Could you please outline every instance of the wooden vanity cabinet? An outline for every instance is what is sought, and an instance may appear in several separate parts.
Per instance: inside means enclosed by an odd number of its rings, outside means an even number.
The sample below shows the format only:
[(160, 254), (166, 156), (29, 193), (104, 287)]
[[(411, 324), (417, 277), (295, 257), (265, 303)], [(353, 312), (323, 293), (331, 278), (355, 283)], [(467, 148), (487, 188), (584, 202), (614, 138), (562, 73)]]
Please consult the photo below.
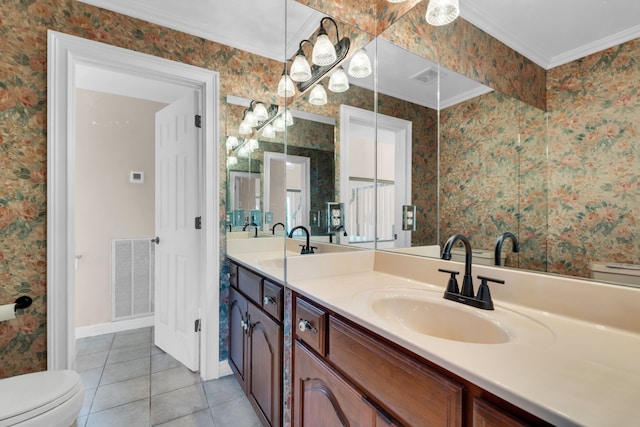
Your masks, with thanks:
[[(294, 293), (293, 298), (294, 343), (292, 420), (295, 427), (324, 426), (484, 426), (488, 427), (545, 425), (549, 424), (495, 396), (479, 387), (345, 319), (318, 304)], [(307, 320), (312, 327), (296, 328), (296, 322)]]
[(264, 426), (280, 427), (282, 423), (282, 410), (283, 328), (282, 321), (283, 287), (240, 265), (231, 262), (231, 272), (236, 272), (235, 281), (230, 281), (229, 300), (229, 361), (231, 368)]

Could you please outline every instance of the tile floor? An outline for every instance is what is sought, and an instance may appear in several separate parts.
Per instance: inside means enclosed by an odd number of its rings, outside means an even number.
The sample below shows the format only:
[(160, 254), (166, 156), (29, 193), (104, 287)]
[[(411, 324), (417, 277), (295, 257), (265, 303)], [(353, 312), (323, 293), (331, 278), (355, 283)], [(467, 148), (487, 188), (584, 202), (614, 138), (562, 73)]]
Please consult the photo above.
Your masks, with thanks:
[(259, 427), (260, 423), (250, 404), (233, 375), (210, 381), (201, 381), (198, 374), (192, 372), (153, 344), (151, 327), (80, 339), (77, 342), (76, 369), (80, 374), (85, 386), (85, 403), (77, 420), (77, 427), (144, 427), (148, 426), (183, 427)]

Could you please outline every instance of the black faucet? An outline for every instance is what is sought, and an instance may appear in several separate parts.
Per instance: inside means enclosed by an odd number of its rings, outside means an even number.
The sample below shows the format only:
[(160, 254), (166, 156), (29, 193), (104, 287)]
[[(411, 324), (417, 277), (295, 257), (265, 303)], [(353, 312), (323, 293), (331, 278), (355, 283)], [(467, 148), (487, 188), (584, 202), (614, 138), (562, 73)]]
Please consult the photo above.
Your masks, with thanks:
[(333, 234), (339, 232), (341, 229), (343, 232), (343, 236), (347, 238), (348, 234), (344, 226), (342, 225), (340, 225), (336, 227), (331, 229), (331, 233), (329, 233), (329, 242), (332, 243), (333, 243)]
[(471, 276), (472, 254), (471, 246), (469, 241), (463, 234), (458, 234), (449, 238), (444, 246), (441, 258), (445, 260), (451, 260), (451, 251), (454, 245), (458, 240), (462, 241), (465, 247), (465, 274), (463, 278), (463, 283), (461, 293), (462, 296), (470, 297), (474, 297), (473, 281)]
[(509, 232), (505, 232), (498, 237), (496, 241), (495, 248), (495, 255), (494, 259), (496, 267), (501, 265), (501, 253), (503, 244), (506, 239), (509, 238), (512, 240), (513, 252), (516, 253), (520, 253), (520, 246), (517, 237), (513, 233)]
[(468, 239), (464, 235), (458, 234), (449, 238), (444, 246), (441, 258), (447, 260), (451, 260), (451, 251), (455, 243), (459, 240), (463, 242), (465, 247), (465, 274), (463, 280), (462, 290), (458, 292), (457, 280), (455, 276), (460, 273), (451, 270), (439, 269), (439, 271), (450, 274), (450, 279), (444, 294), (444, 298), (450, 300), (458, 302), (478, 308), (488, 310), (494, 309), (487, 281), (504, 284), (504, 281), (483, 276), (477, 276), (481, 280), (481, 284), (478, 289), (478, 293), (474, 297), (474, 291), (471, 273), (472, 257), (472, 250)]
[(279, 222), (275, 224), (274, 224), (271, 230), (273, 235), (275, 235), (275, 230), (276, 226), (281, 225), (284, 231), (286, 232), (286, 228), (285, 224)]
[(232, 232), (232, 224), (228, 224), (229, 230), (229, 232)]
[(292, 238), (295, 231), (299, 229), (303, 230), (305, 232), (306, 236), (306, 244), (304, 245), (300, 245), (301, 247), (301, 254), (312, 254), (314, 253), (314, 249), (318, 249), (316, 247), (310, 246), (310, 235), (309, 230), (305, 227), (301, 225), (293, 228), (289, 233), (289, 238)]
[(254, 236), (252, 236), (258, 238), (258, 225), (254, 222), (249, 223), (251, 224), (245, 224), (243, 228), (243, 231), (247, 231), (245, 230), (249, 227), (254, 227)]

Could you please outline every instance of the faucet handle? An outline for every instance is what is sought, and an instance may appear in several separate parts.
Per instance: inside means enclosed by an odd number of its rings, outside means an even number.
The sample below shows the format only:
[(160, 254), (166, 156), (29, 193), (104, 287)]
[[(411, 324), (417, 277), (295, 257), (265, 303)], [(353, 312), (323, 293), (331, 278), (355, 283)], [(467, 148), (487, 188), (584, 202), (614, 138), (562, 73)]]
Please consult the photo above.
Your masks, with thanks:
[(446, 292), (454, 293), (458, 294), (459, 292), (458, 283), (456, 277), (459, 273), (460, 272), (444, 269), (438, 269), (439, 272), (442, 272), (450, 274), (450, 277), (447, 285)]
[(476, 299), (482, 301), (487, 309), (493, 309), (493, 305), (491, 296), (489, 288), (487, 282), (491, 282), (500, 284), (504, 284), (506, 282), (503, 280), (490, 278), (485, 276), (478, 275), (477, 277), (482, 281), (479, 287), (477, 292)]
[(318, 247), (312, 246), (310, 246), (309, 249), (309, 254), (313, 254), (315, 253), (314, 250), (317, 249), (318, 249)]

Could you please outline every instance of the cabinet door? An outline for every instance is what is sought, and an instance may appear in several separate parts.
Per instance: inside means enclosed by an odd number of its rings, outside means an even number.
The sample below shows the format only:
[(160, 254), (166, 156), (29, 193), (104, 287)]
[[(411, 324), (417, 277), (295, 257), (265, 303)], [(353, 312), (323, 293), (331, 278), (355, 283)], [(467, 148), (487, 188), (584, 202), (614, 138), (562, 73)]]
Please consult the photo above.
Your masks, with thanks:
[(230, 288), (229, 293), (229, 361), (231, 367), (242, 386), (243, 390), (246, 390), (246, 376), (245, 374), (247, 366), (246, 359), (246, 343), (247, 345), (246, 332), (247, 300), (233, 288)]
[(295, 342), (295, 354), (293, 388), (294, 395), (293, 420), (294, 427), (336, 427), (340, 426), (359, 427), (371, 427), (377, 425), (378, 413), (357, 390), (353, 388), (340, 376), (298, 341)]
[(525, 427), (528, 425), (515, 418), (506, 412), (480, 399), (474, 398), (473, 401), (473, 427)]
[(282, 400), (282, 330), (281, 326), (266, 315), (263, 311), (250, 303), (248, 311), (250, 324), (249, 347), (249, 377), (247, 393), (254, 406), (256, 406), (271, 426), (281, 426)]

